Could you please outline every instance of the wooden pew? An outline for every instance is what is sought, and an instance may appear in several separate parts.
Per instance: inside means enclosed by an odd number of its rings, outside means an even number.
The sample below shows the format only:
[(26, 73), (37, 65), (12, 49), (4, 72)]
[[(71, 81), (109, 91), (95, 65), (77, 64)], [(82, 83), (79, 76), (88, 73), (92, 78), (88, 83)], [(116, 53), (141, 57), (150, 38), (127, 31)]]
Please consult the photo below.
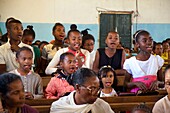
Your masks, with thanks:
[[(119, 111), (130, 111), (132, 110), (134, 106), (139, 105), (139, 104), (144, 102), (147, 105), (151, 108), (154, 106), (155, 102), (162, 98), (165, 95), (156, 95), (154, 96), (127, 96), (111, 97), (102, 97), (102, 99), (109, 103), (109, 104), (113, 110), (117, 113), (119, 113)], [(49, 113), (51, 104), (56, 100), (52, 99), (36, 99), (34, 100), (26, 100), (25, 103), (33, 107), (34, 108), (35, 108), (41, 113)]]

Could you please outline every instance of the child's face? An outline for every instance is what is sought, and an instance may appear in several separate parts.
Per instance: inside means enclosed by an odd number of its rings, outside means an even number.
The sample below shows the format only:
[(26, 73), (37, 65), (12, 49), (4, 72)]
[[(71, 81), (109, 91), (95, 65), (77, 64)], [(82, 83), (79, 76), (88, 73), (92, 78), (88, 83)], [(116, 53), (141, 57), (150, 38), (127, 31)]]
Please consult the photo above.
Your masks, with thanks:
[(150, 53), (152, 52), (153, 44), (153, 39), (149, 36), (151, 35), (143, 34), (145, 35), (140, 35), (138, 41), (136, 42), (140, 49), (142, 51)]
[(18, 23), (11, 23), (10, 26), (11, 27), (7, 30), (10, 37), (10, 40), (19, 41), (21, 41), (23, 34), (23, 28), (22, 24)]
[(169, 44), (170, 43), (166, 42), (164, 43), (163, 44), (163, 49), (165, 50), (169, 49)]
[(66, 55), (63, 61), (63, 62), (60, 63), (60, 65), (64, 70), (66, 73), (70, 75), (71, 74), (75, 72), (76, 70), (76, 57), (72, 55), (67, 55), (67, 57)]
[(68, 39), (69, 43), (69, 47), (73, 50), (75, 51), (80, 50), (80, 48), (82, 44), (82, 37), (80, 33), (78, 32), (71, 32), (69, 36), (69, 41)]
[(32, 43), (34, 39), (32, 35), (25, 35), (27, 36), (23, 36), (22, 41), (24, 43), (30, 45), (32, 45)]
[(105, 42), (109, 48), (115, 48), (113, 49), (117, 48), (118, 44), (119, 46), (119, 35), (118, 34), (114, 32), (110, 32), (109, 34), (108, 32), (108, 35), (105, 41)]
[(88, 40), (86, 40), (83, 47), (84, 48), (90, 52), (92, 52), (94, 48), (94, 41), (90, 39)]
[(56, 26), (56, 28), (54, 32), (53, 33), (54, 37), (58, 40), (62, 41), (64, 39), (65, 35), (65, 28), (62, 26)]
[(32, 66), (32, 64), (33, 56), (31, 52), (27, 50), (23, 50), (22, 52), (21, 50), (19, 57), (18, 55), (17, 62), (18, 62), (20, 66), (20, 70), (21, 69), (24, 71), (29, 72)]
[(167, 91), (168, 95), (170, 95), (170, 69), (168, 69), (165, 74), (165, 87)]
[(111, 87), (113, 83), (114, 79), (114, 73), (112, 71), (108, 71), (110, 72), (107, 72), (106, 76), (100, 76), (103, 78), (101, 79), (103, 84), (104, 88), (107, 87)]
[(154, 51), (156, 55), (161, 55), (163, 52), (163, 48), (161, 44), (155, 46), (155, 51)]

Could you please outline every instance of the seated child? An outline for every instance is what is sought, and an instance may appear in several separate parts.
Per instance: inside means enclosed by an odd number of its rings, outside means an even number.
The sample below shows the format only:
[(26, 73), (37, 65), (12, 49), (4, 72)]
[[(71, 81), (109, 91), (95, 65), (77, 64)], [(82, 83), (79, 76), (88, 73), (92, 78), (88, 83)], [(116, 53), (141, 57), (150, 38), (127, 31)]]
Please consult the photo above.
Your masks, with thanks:
[(21, 77), (24, 87), (25, 95), (27, 99), (31, 99), (35, 98), (33, 99), (42, 98), (43, 96), (43, 89), (42, 80), (40, 76), (36, 73), (35, 73), (32, 71), (31, 70), (33, 58), (33, 54), (31, 50), (27, 47), (23, 47), (19, 49), (16, 54), (16, 59), (19, 64), (19, 68), (9, 72), (12, 73), (19, 75)]
[(114, 96), (118, 96), (115, 90), (114, 89), (116, 88), (117, 84), (117, 79), (116, 74), (112, 67), (110, 66), (103, 66), (99, 71), (100, 84), (103, 89), (101, 90), (100, 97), (107, 97)]
[(58, 71), (60, 69), (57, 69), (56, 73), (55, 71), (55, 76), (51, 78), (50, 82), (49, 82), (45, 91), (46, 91), (46, 98), (49, 99), (56, 99), (60, 98), (60, 97), (65, 95), (65, 94), (74, 90), (74, 87), (70, 85), (67, 81), (73, 72), (74, 73), (76, 70), (76, 59), (74, 55), (71, 53), (67, 52), (62, 54), (61, 53), (60, 60), (60, 65), (61, 69), (62, 70)]

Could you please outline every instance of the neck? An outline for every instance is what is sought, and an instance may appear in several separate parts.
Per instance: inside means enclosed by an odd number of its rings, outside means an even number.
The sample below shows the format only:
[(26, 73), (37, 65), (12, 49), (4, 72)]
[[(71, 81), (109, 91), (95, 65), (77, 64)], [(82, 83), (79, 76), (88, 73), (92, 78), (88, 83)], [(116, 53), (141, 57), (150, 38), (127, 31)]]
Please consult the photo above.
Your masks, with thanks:
[(13, 108), (15, 107), (7, 107), (8, 111), (8, 113), (17, 113), (17, 107)]
[(14, 44), (15, 45), (19, 45), (21, 41), (10, 40), (9, 42), (12, 46)]
[(114, 52), (112, 53), (116, 52), (116, 48), (112, 48), (106, 47), (106, 49), (110, 52)]
[(101, 90), (105, 93), (108, 94), (112, 92), (112, 87), (105, 87)]
[(27, 71), (20, 68), (17, 69), (17, 70), (22, 76), (26, 76), (30, 71), (31, 70)]
[(83, 98), (77, 93), (79, 92), (75, 92), (73, 97), (74, 99), (75, 104), (78, 105), (85, 104), (87, 103), (83, 102)]
[(54, 45), (59, 46), (59, 47), (63, 45), (63, 42), (61, 40), (57, 40), (57, 38), (54, 43)]

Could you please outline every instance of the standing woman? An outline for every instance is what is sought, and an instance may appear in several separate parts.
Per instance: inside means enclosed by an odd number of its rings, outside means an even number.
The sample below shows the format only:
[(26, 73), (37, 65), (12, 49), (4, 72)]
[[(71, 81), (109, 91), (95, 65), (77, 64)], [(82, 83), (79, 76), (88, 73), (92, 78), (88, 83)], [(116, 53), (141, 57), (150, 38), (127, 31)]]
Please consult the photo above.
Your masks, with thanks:
[(105, 40), (106, 46), (105, 48), (99, 48), (96, 53), (95, 59), (93, 65), (93, 69), (97, 74), (99, 70), (102, 66), (109, 65), (115, 70), (117, 76), (118, 75), (123, 75), (127, 72), (121, 68), (123, 68), (123, 64), (126, 58), (125, 51), (122, 49), (117, 49), (117, 45), (118, 46), (120, 41), (119, 36), (120, 35), (116, 32), (113, 31), (109, 32)]

